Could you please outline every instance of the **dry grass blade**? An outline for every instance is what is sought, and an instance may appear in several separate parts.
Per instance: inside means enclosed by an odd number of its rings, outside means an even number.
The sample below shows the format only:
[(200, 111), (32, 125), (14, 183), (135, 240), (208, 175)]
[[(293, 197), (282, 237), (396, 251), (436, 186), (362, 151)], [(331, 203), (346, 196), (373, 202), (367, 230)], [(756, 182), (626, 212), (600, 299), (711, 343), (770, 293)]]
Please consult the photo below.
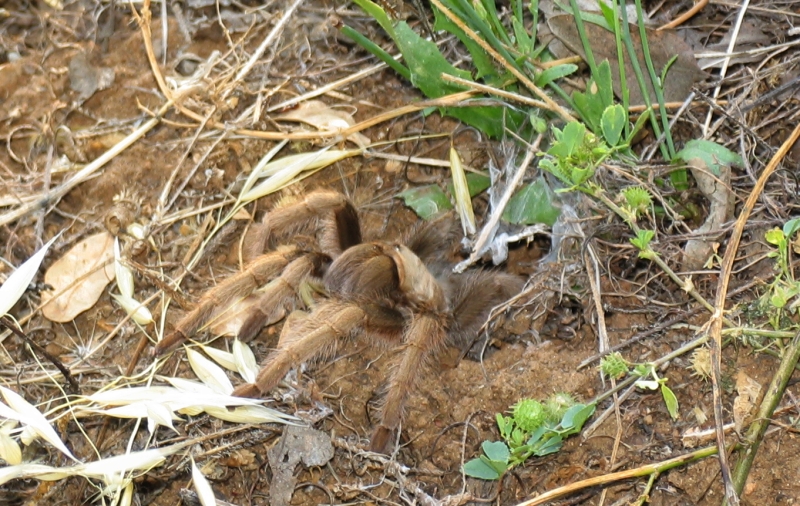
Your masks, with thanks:
[(186, 347), (185, 348), (190, 365), (195, 373), (206, 385), (219, 394), (228, 395), (233, 392), (233, 387), (228, 378), (222, 369), (193, 349)]
[(6, 280), (0, 287), (0, 316), (6, 315), (22, 296), (35, 276), (49, 248), (60, 236), (59, 234), (46, 243), (43, 247), (16, 269)]
[(456, 203), (456, 209), (461, 222), (463, 231), (465, 235), (473, 235), (476, 231), (475, 217), (465, 172), (459, 156), (455, 149), (452, 145), (450, 148), (450, 165), (454, 189), (454, 196)]
[(77, 460), (63, 442), (42, 413), (34, 406), (17, 393), (5, 387), (0, 386), (0, 392), (8, 405), (0, 404), (0, 415), (8, 419), (16, 420), (30, 428), (40, 437), (48, 442), (73, 460)]
[(199, 500), (202, 506), (216, 506), (216, 498), (209, 482), (197, 467), (192, 457), (191, 464), (192, 472), (191, 470), (193, 484)]

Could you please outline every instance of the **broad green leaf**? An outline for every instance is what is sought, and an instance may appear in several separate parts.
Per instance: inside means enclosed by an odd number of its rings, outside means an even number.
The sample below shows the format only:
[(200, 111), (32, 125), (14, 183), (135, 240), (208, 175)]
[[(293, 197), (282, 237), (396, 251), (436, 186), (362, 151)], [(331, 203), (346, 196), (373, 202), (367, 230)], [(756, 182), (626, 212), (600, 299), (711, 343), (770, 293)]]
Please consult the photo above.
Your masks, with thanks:
[(570, 63), (568, 64), (562, 64), (551, 67), (545, 70), (538, 75), (535, 80), (535, 84), (540, 87), (544, 87), (550, 83), (557, 80), (572, 74), (578, 70), (578, 66)]
[(558, 435), (554, 435), (554, 436), (548, 439), (535, 451), (535, 455), (539, 456), (543, 456), (557, 452), (561, 448), (563, 440), (562, 436)]
[(601, 121), (601, 126), (604, 137), (609, 146), (613, 147), (618, 145), (627, 121), (627, 115), (624, 109), (620, 104), (618, 104), (607, 107), (603, 113)]
[(709, 170), (715, 175), (720, 176), (720, 165), (730, 166), (734, 165), (741, 166), (743, 162), (740, 156), (721, 145), (715, 142), (702, 139), (695, 139), (686, 143), (685, 147), (675, 155), (673, 162), (680, 160), (687, 162), (692, 159), (700, 159)]
[(786, 222), (783, 228), (783, 232), (785, 237), (790, 240), (799, 229), (800, 231), (800, 218), (795, 218)]
[(502, 216), (505, 221), (514, 224), (527, 225), (541, 223), (552, 226), (560, 214), (560, 209), (554, 202), (555, 195), (542, 177), (535, 181), (521, 188), (510, 200)]
[(583, 404), (576, 404), (568, 409), (563, 416), (560, 424), (563, 429), (573, 430), (579, 432), (586, 420), (595, 412), (595, 404), (581, 405)]
[(494, 468), (479, 458), (471, 460), (464, 464), (463, 468), (465, 475), (475, 478), (487, 480), (496, 480), (500, 478), (501, 474)]
[(665, 404), (672, 419), (675, 420), (678, 418), (678, 401), (673, 391), (664, 384), (662, 384), (661, 387), (662, 396), (663, 396)]
[(510, 452), (506, 444), (502, 442), (496, 442), (484, 441), (482, 444), (482, 449), (488, 458), (493, 461), (507, 463), (510, 456)]
[(411, 208), (418, 216), (425, 220), (429, 219), (444, 211), (453, 209), (450, 199), (438, 185), (428, 185), (407, 190), (397, 195), (402, 198), (407, 206)]

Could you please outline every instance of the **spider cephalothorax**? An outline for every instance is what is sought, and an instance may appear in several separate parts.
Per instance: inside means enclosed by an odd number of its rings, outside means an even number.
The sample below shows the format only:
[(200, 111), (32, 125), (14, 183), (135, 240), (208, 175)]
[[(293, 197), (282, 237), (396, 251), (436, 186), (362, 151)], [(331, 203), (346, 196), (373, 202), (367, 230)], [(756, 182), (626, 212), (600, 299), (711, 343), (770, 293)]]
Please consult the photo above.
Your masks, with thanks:
[(400, 347), (390, 376), (380, 421), (371, 438), (371, 449), (385, 452), (392, 433), (400, 425), (409, 394), (417, 385), (421, 371), (437, 360), (440, 351), (448, 345), (464, 345), (474, 338), (494, 306), (516, 293), (522, 287), (520, 278), (494, 271), (476, 269), (457, 275), (452, 273), (452, 265), (443, 256), (452, 238), (452, 218), (443, 216), (415, 229), (401, 242), (375, 241), (362, 243), (358, 216), (352, 204), (341, 194), (330, 191), (316, 191), (294, 204), (279, 207), (267, 214), (251, 236), (251, 249), (263, 250), (273, 239), (287, 230), (300, 228), (316, 237), (316, 247), (281, 246), (252, 260), (242, 272), (227, 279), (211, 290), (176, 326), (174, 331), (156, 346), (156, 353), (161, 354), (194, 333), (221, 307), (266, 285), (258, 302), (240, 331), (240, 338), (250, 339), (264, 326), (282, 319), (295, 299), (297, 288), (308, 278), (321, 277), (327, 298), (320, 302), (305, 316), (288, 320), (282, 330), (277, 348), (267, 356), (255, 383), (239, 386), (233, 394), (243, 396), (260, 396), (273, 389), (292, 367), (329, 351), (338, 339), (358, 333)]

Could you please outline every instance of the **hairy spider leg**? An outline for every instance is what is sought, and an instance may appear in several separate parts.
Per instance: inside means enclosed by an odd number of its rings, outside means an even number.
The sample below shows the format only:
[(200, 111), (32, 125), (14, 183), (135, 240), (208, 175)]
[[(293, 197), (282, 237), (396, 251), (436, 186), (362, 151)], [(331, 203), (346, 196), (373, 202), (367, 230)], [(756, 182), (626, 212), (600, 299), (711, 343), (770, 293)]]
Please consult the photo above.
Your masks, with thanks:
[(287, 320), (282, 331), (278, 346), (264, 361), (255, 383), (241, 385), (234, 390), (233, 395), (244, 397), (259, 397), (269, 392), (281, 381), (291, 368), (310, 360), (328, 354), (338, 340), (347, 337), (360, 328), (374, 335), (380, 335), (389, 341), (398, 339), (403, 327), (404, 319), (400, 313), (373, 303), (335, 300), (330, 300), (320, 304), (313, 312), (292, 322)]
[(290, 303), (294, 300), (300, 285), (312, 276), (321, 277), (323, 267), (331, 261), (327, 255), (312, 252), (304, 255), (290, 262), (279, 276), (268, 283), (263, 289), (238, 332), (238, 337), (243, 341), (247, 342), (251, 340), (265, 327), (283, 319), (289, 309)]
[(246, 266), (244, 270), (224, 280), (205, 294), (194, 309), (187, 314), (179, 321), (174, 330), (156, 345), (154, 351), (155, 356), (162, 355), (193, 335), (200, 328), (222, 309), (229, 306), (234, 302), (249, 295), (275, 277), (302, 253), (293, 247), (282, 247), (274, 252), (261, 256)]
[(386, 254), (394, 260), (398, 274), (398, 285), (412, 311), (410, 322), (405, 330), (399, 359), (391, 373), (381, 415), (381, 422), (374, 430), (371, 438), (370, 449), (377, 452), (385, 452), (389, 445), (391, 436), (401, 423), (410, 393), (418, 386), (422, 371), (428, 367), (430, 362), (447, 343), (449, 326), (451, 318), (447, 310), (447, 300), (441, 286), (418, 256), (404, 245), (387, 245)]
[(264, 252), (271, 237), (299, 225), (311, 223), (317, 233), (320, 250), (334, 258), (350, 247), (360, 243), (362, 239), (358, 214), (352, 203), (341, 193), (330, 190), (315, 190), (297, 202), (285, 201), (279, 204), (264, 216), (261, 223), (251, 227), (243, 253), (246, 258), (253, 258)]

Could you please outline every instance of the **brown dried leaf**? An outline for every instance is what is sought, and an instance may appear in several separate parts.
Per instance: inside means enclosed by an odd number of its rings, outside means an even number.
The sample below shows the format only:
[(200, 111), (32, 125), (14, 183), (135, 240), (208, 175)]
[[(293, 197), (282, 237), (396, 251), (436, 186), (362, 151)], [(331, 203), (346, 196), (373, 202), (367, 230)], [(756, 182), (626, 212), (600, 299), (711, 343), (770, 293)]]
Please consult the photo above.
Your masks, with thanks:
[(105, 231), (80, 241), (62, 257), (50, 266), (44, 277), (44, 282), (55, 289), (51, 292), (43, 292), (43, 315), (51, 321), (60, 322), (69, 322), (82, 312), (94, 306), (107, 285), (115, 279), (114, 264), (113, 236)]
[[(677, 59), (670, 67), (664, 83), (664, 97), (666, 102), (682, 102), (688, 97), (694, 84), (707, 76), (698, 66), (692, 51), (688, 44), (673, 31), (647, 29), (647, 38), (655, 71), (660, 75), (668, 61), (677, 54)], [(615, 95), (621, 97), (621, 89), (615, 39), (613, 33), (593, 23), (583, 22), (590, 43), (596, 63), (609, 60)], [(551, 17), (547, 23), (553, 35), (557, 38), (570, 50), (585, 60), (586, 56), (572, 15), (562, 14)], [(638, 85), (631, 62), (625, 51), (625, 73), (626, 85), (629, 91), (629, 105), (643, 105), (644, 99)], [(656, 100), (652, 85), (649, 80), (646, 65), (641, 48), (641, 40), (637, 26), (631, 24), (630, 29), (633, 43), (652, 101)]]
[(747, 422), (754, 407), (758, 400), (761, 390), (761, 385), (742, 371), (739, 371), (736, 378), (736, 382), (737, 396), (734, 401), (733, 406), (733, 414), (736, 432), (741, 433)]
[[(278, 120), (300, 122), (305, 123), (314, 127), (321, 131), (335, 131), (347, 129), (355, 124), (355, 122), (349, 113), (339, 110), (333, 109), (322, 101), (312, 100), (300, 104), (295, 108), (274, 119)], [(347, 139), (353, 142), (360, 147), (364, 147), (370, 143), (370, 139), (359, 133), (349, 135)]]
[(696, 234), (706, 238), (688, 240), (684, 248), (683, 268), (687, 270), (701, 269), (716, 252), (718, 244), (714, 240), (714, 234), (722, 234), (724, 224), (733, 217), (735, 208), (735, 196), (731, 188), (731, 167), (727, 165), (719, 165), (720, 174), (717, 178), (700, 158), (694, 158), (687, 161), (698, 188), (710, 202), (708, 216), (702, 225), (695, 230)]

